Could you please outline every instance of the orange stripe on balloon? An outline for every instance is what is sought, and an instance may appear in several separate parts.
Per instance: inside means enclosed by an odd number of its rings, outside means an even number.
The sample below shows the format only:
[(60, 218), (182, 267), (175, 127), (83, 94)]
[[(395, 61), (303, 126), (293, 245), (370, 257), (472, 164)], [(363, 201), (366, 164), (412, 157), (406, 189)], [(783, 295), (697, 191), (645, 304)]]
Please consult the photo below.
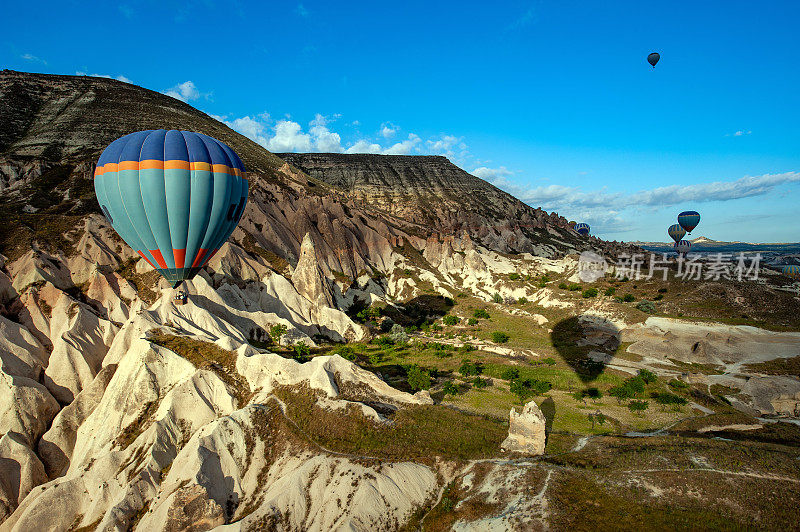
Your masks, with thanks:
[(149, 250), (159, 265), (162, 269), (166, 269), (168, 268), (164, 259), (160, 251), (161, 250), (155, 249), (157, 250)]
[(144, 255), (142, 251), (137, 251), (138, 254), (145, 260), (146, 260), (149, 265), (155, 269), (157, 269), (156, 268), (150, 260)]
[(173, 248), (173, 252), (175, 261), (176, 268), (184, 268), (185, 262), (186, 249), (177, 249)]
[(246, 174), (237, 168), (221, 164), (212, 164), (205, 162), (190, 162), (183, 160), (174, 160), (164, 161), (149, 159), (141, 161), (122, 161), (118, 163), (108, 163), (101, 167), (95, 169), (95, 177), (111, 172), (115, 172), (123, 170), (142, 170), (149, 169), (164, 170), (175, 169), (205, 171), (212, 171), (216, 173), (222, 173), (238, 177), (245, 177)]
[(199, 267), (202, 262), (203, 258), (206, 254), (208, 251), (208, 249), (200, 248), (199, 252), (198, 253), (193, 262), (192, 267), (193, 268)]

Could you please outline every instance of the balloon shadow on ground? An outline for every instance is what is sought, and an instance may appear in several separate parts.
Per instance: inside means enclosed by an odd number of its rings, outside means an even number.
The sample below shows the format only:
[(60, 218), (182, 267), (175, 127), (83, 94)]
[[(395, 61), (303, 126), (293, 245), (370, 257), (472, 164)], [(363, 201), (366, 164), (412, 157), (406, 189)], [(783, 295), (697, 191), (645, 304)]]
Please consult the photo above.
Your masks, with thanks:
[(551, 432), (555, 415), (555, 403), (552, 397), (548, 396), (539, 406), (540, 409), (545, 418), (545, 433), (548, 434)]
[(553, 328), (551, 334), (551, 342), (564, 361), (573, 369), (584, 384), (594, 381), (603, 371), (615, 354), (620, 344), (620, 330), (614, 324), (599, 317), (593, 316), (574, 316), (557, 323)]

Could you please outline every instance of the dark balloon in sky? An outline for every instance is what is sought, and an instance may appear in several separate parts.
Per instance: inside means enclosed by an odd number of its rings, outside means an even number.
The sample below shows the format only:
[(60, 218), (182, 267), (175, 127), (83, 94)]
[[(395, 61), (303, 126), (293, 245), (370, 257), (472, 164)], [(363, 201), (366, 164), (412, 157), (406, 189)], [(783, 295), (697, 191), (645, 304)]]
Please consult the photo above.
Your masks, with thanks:
[(660, 58), (660, 54), (656, 52), (652, 52), (654, 53), (649, 54), (647, 58), (648, 63), (649, 63), (654, 69)]

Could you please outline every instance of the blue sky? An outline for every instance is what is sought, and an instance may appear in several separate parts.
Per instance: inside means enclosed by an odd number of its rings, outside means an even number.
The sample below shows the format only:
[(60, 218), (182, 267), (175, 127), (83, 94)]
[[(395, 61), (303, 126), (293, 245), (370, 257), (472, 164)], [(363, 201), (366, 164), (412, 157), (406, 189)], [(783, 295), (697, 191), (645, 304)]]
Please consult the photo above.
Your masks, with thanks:
[[(274, 151), (343, 151), (447, 155), (454, 163), (533, 204), (591, 224), (598, 236), (621, 240), (668, 240), (665, 231), (680, 210), (697, 209), (704, 217), (694, 234), (722, 240), (800, 241), (797, 213), (800, 196), (800, 39), (796, 25), (800, 17), (800, 2), (452, 2), (252, 2), (133, 0), (122, 2), (15, 2), (4, 5), (4, 31), (0, 38), (0, 67), (39, 72), (112, 76), (173, 95), (216, 117)], [(652, 50), (662, 54), (654, 70), (644, 60)]]

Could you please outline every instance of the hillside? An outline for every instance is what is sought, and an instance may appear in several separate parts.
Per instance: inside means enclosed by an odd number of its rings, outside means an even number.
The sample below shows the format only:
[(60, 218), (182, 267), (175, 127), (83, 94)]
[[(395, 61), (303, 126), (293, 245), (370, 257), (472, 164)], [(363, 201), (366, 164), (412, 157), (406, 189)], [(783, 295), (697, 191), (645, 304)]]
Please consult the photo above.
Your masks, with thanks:
[[(0, 531), (59, 530), (465, 530), (610, 529), (743, 528), (790, 529), (800, 520), (800, 426), (800, 302), (795, 281), (762, 267), (759, 279), (676, 279), (677, 263), (668, 264), (669, 280), (606, 273), (589, 282), (580, 273), (579, 251), (592, 250), (613, 261), (614, 253), (631, 248), (575, 235), (559, 216), (531, 208), (439, 157), (282, 155), (290, 164), (178, 100), (114, 80), (3, 72), (0, 76), (0, 219), (0, 523)], [(174, 290), (120, 239), (97, 209), (91, 182), (94, 158), (107, 140), (137, 128), (161, 126), (190, 128), (222, 138), (240, 152), (251, 169), (249, 202), (238, 228), (197, 277), (186, 283), (188, 303), (176, 306)]]

